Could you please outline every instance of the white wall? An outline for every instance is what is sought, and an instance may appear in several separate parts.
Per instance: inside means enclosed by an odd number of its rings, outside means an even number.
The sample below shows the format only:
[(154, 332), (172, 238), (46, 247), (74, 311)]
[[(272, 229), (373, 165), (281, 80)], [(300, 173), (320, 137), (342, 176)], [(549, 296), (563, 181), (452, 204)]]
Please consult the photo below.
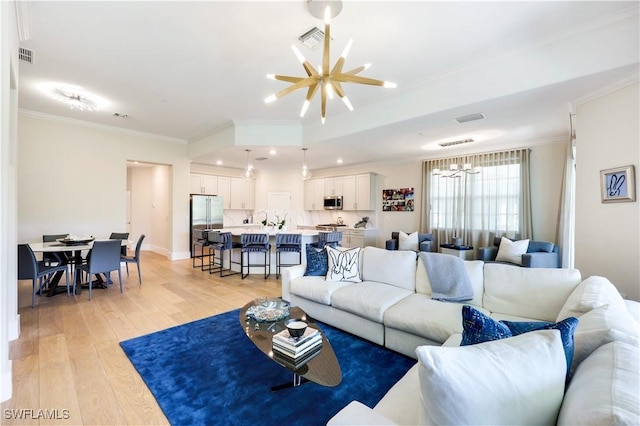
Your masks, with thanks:
[(620, 292), (626, 294), (629, 299), (640, 300), (640, 231), (639, 202), (611, 203), (601, 204), (600, 185), (600, 170), (633, 164), (636, 171), (636, 192), (638, 187), (638, 169), (640, 157), (640, 86), (636, 83), (576, 107), (576, 144), (577, 148), (576, 195), (576, 267), (581, 270), (584, 278), (593, 275), (604, 276), (614, 283)]
[(17, 126), (18, 68), (17, 50), (19, 37), (16, 21), (16, 6), (13, 2), (1, 1), (0, 6), (0, 75), (0, 401), (9, 400), (12, 395), (12, 363), (9, 357), (9, 341), (17, 338), (20, 331), (19, 315), (17, 311), (16, 228), (16, 200), (17, 196), (16, 169)]
[[(127, 160), (170, 165), (173, 171), (169, 186), (165, 188), (167, 200), (159, 203), (163, 207), (159, 220), (168, 220), (170, 224), (166, 239), (159, 244), (172, 259), (189, 257), (188, 218), (189, 164), (186, 145), (156, 137), (93, 126), (86, 123), (39, 116), (22, 112), (19, 117), (18, 181), (18, 241), (38, 241), (44, 233), (60, 233), (89, 234), (99, 237), (105, 237), (115, 230), (126, 230)], [(154, 195), (150, 185), (150, 197)]]

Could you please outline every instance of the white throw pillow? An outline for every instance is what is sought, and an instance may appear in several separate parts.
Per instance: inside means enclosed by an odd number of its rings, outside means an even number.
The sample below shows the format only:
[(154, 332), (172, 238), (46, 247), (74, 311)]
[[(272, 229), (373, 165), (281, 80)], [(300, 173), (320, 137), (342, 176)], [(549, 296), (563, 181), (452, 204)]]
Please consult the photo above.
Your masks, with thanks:
[(501, 240), (496, 258), (496, 261), (503, 261), (513, 263), (520, 265), (522, 264), (522, 255), (526, 253), (528, 248), (529, 243), (528, 239), (524, 240), (512, 241), (502, 236)]
[(574, 355), (571, 370), (571, 376), (582, 362), (586, 359), (596, 350), (600, 347), (610, 342), (619, 341), (633, 345), (638, 346), (640, 339), (639, 325), (629, 313), (624, 309), (620, 309), (611, 306), (605, 305), (590, 311), (578, 317), (579, 322), (574, 333)]
[(419, 251), (419, 245), (418, 232), (414, 232), (410, 234), (407, 234), (401, 231), (399, 233), (399, 239), (398, 250), (408, 250)]
[(556, 330), (542, 330), (504, 339), (468, 346), (456, 347), (420, 346), (415, 350), (420, 364), (419, 376), (423, 408), (421, 424), (488, 424), (497, 425), (532, 424), (543, 425), (555, 424), (562, 401), (565, 387), (566, 363), (560, 332)]
[(639, 392), (640, 386), (639, 351), (637, 346), (629, 345), (622, 342), (613, 342), (599, 348), (580, 365), (570, 383), (565, 395), (559, 415), (557, 424), (561, 426), (570, 425), (640, 425), (640, 403)]
[(590, 276), (579, 284), (567, 299), (557, 317), (556, 322), (560, 321), (571, 316), (577, 317), (594, 309), (607, 305), (616, 309), (626, 310), (625, 302), (615, 286), (606, 277), (596, 276)]
[(326, 247), (328, 258), (328, 270), (325, 279), (329, 281), (361, 282), (360, 271), (360, 247), (344, 250), (335, 249), (327, 245)]

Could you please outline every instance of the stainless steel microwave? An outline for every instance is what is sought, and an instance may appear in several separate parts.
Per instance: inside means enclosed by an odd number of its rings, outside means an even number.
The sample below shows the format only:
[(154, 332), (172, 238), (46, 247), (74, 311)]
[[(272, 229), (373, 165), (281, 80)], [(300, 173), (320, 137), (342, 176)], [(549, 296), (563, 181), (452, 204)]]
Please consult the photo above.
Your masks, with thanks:
[(327, 210), (342, 210), (343, 208), (343, 197), (341, 196), (325, 196), (324, 199), (324, 209)]

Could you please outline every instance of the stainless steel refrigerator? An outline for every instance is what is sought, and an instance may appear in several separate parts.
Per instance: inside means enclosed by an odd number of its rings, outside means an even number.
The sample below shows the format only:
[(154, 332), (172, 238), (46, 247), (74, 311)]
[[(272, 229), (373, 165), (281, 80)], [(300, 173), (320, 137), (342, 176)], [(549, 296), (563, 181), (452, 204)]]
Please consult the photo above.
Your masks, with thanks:
[(223, 229), (223, 219), (224, 207), (223, 198), (219, 196), (191, 194), (190, 203), (190, 244), (191, 256), (194, 256), (193, 249), (194, 251), (193, 243), (194, 231), (206, 229)]

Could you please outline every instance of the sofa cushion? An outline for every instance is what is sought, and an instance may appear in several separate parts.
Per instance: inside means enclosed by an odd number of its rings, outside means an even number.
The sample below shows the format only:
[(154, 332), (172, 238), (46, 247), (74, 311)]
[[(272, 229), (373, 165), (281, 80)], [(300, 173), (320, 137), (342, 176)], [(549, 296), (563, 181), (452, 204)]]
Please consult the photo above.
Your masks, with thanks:
[[(484, 262), (480, 261), (465, 261), (464, 263), (466, 271), (472, 286), (474, 294), (473, 299), (464, 302), (481, 308), (484, 290), (483, 279), (484, 281), (483, 270)], [(421, 293), (431, 297), (432, 292), (431, 285), (423, 262), (417, 262), (415, 278), (416, 283), (415, 287), (417, 293)]]
[(614, 285), (606, 278), (598, 276), (590, 276), (579, 284), (569, 296), (558, 315), (557, 320), (560, 320), (570, 316), (579, 316), (595, 308), (608, 305), (617, 309), (625, 310), (625, 305), (624, 300)]
[(485, 263), (484, 268), (484, 288), (483, 307), (493, 312), (547, 321), (555, 321), (562, 307), (569, 296), (581, 281), (580, 271), (573, 269), (547, 268), (522, 268), (511, 265), (492, 263)]
[(398, 250), (409, 250), (418, 251), (419, 247), (419, 240), (417, 231), (410, 234), (407, 234), (401, 231), (398, 234)]
[(353, 285), (353, 283), (334, 281), (326, 281), (324, 277), (316, 276), (305, 276), (296, 278), (290, 282), (290, 293), (325, 305), (330, 305), (331, 301), (331, 296), (334, 291), (344, 286)]
[(306, 265), (305, 276), (326, 276), (328, 269), (328, 264), (327, 253), (325, 248), (319, 249), (308, 244), (306, 246)]
[(390, 285), (377, 282), (367, 281), (342, 287), (333, 292), (331, 296), (331, 305), (338, 309), (355, 314), (366, 319), (382, 324), (384, 312), (393, 305), (404, 298), (414, 293), (409, 290), (403, 289)]
[(527, 250), (527, 253), (545, 252), (549, 253), (553, 252), (554, 248), (554, 244), (550, 242), (536, 241), (531, 240), (529, 243)]
[(401, 300), (386, 311), (384, 315), (384, 326), (427, 338), (436, 342), (444, 342), (453, 334), (462, 332), (461, 310), (463, 305), (456, 303), (448, 303), (432, 300), (428, 295), (417, 293)]
[(463, 330), (462, 337), (461, 346), (471, 345), (510, 337), (538, 330), (560, 330), (566, 362), (566, 374), (568, 379), (574, 355), (574, 332), (579, 321), (574, 317), (570, 317), (558, 323), (544, 322), (529, 322), (497, 321), (468, 305), (464, 305), (462, 309)]
[(572, 369), (572, 373), (578, 366), (598, 348), (610, 342), (619, 341), (638, 346), (640, 341), (640, 336), (639, 325), (625, 309), (620, 309), (609, 306), (602, 306), (580, 316), (579, 323), (574, 335), (575, 347)]
[(631, 345), (621, 342), (612, 342), (601, 347), (579, 365), (569, 385), (562, 404), (557, 423), (559, 425), (640, 425), (640, 371), (639, 364), (640, 352), (638, 346)]
[(357, 247), (343, 250), (335, 249), (329, 246), (324, 246), (327, 252), (328, 262), (328, 269), (325, 279), (329, 281), (361, 282), (362, 280), (360, 276), (360, 254), (361, 248)]
[(413, 291), (415, 291), (416, 259), (416, 253), (412, 251), (390, 251), (370, 246), (363, 248), (362, 263), (362, 279), (366, 281), (375, 281), (391, 285)]
[(529, 240), (524, 240), (512, 241), (506, 237), (502, 237), (496, 257), (496, 261), (508, 262), (520, 265), (522, 264), (522, 255), (526, 253), (529, 245)]
[(560, 334), (557, 330), (541, 330), (506, 339), (488, 342), (470, 346), (452, 347), (422, 346), (415, 349), (420, 363), (419, 376), (423, 408), (421, 424), (554, 424), (562, 402), (565, 379), (566, 365)]

